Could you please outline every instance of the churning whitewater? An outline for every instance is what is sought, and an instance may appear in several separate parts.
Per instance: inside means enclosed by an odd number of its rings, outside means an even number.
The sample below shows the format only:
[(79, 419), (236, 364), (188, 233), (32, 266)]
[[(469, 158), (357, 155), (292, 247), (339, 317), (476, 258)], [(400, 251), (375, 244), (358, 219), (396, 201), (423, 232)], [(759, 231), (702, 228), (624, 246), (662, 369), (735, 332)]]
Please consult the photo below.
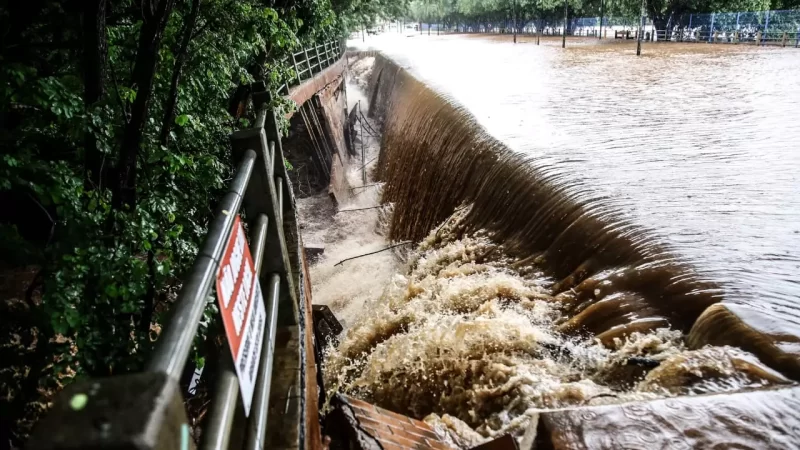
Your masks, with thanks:
[[(370, 179), (382, 182), (380, 193), (385, 206), (364, 232), (385, 236), (392, 242), (411, 240), (417, 245), (402, 258), (406, 268), (395, 273), (380, 296), (353, 295), (350, 304), (337, 306), (346, 313), (347, 331), (326, 349), (324, 373), (327, 392), (340, 392), (425, 421), (446, 432), (453, 446), (467, 448), (509, 432), (520, 440), (532, 418), (544, 410), (650, 400), (658, 398), (748, 390), (792, 382), (747, 351), (727, 345), (727, 336), (761, 342), (762, 335), (742, 325), (720, 300), (716, 286), (702, 279), (644, 230), (618, 219), (612, 209), (591, 203), (581, 190), (545, 168), (534, 167), (485, 134), (465, 111), (438, 95), (380, 55), (354, 59), (350, 88), (367, 87), (371, 115), (383, 133), (378, 161)], [(760, 345), (762, 361), (765, 354), (790, 367), (795, 367), (767, 344)], [(357, 265), (350, 274), (355, 283), (375, 283), (360, 276)]]
[(680, 395), (730, 391), (788, 382), (782, 376), (760, 364), (754, 356), (732, 347), (710, 347), (687, 351), (681, 332), (665, 328), (615, 339), (608, 348), (590, 336), (576, 337), (558, 331), (571, 315), (551, 292), (551, 281), (538, 266), (511, 257), (485, 233), (464, 234), (465, 207), (432, 232), (408, 258), (406, 275), (396, 274), (381, 297), (364, 305), (362, 314), (336, 348), (330, 348), (326, 360), (326, 387), (422, 419), (448, 432), (454, 444), (465, 448), (508, 432), (521, 437), (531, 416), (544, 409), (627, 402)]

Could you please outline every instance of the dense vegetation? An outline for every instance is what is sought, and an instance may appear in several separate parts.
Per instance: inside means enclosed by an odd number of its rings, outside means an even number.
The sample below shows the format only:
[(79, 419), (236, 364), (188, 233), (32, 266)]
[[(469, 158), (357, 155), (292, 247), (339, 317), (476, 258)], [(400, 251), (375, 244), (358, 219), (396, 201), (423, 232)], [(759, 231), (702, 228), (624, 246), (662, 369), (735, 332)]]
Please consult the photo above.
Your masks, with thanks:
[(241, 114), (240, 101), (250, 82), (264, 79), (273, 89), (291, 75), (291, 69), (276, 64), (286, 53), (304, 44), (343, 37), (349, 29), (404, 10), (405, 3), (388, 0), (37, 0), (3, 1), (0, 10), (0, 138), (3, 150), (0, 160), (0, 332), (1, 448), (22, 443), (30, 427), (54, 392), (77, 377), (110, 375), (140, 369), (159, 334), (161, 321), (179, 287), (179, 277), (189, 267), (203, 238), (210, 215), (231, 172), (229, 133), (247, 125), (248, 112)]
[[(441, 23), (445, 26), (466, 25), (476, 27), (497, 24), (510, 28), (515, 22), (520, 29), (527, 22), (541, 19), (548, 23), (563, 23), (566, 5), (568, 17), (597, 17), (601, 15), (634, 19), (639, 16), (643, 0), (413, 0), (409, 5), (409, 17), (416, 22)], [(657, 29), (665, 29), (681, 23), (681, 18), (691, 13), (737, 11), (756, 11), (800, 8), (800, 0), (645, 0), (646, 15), (653, 21)]]

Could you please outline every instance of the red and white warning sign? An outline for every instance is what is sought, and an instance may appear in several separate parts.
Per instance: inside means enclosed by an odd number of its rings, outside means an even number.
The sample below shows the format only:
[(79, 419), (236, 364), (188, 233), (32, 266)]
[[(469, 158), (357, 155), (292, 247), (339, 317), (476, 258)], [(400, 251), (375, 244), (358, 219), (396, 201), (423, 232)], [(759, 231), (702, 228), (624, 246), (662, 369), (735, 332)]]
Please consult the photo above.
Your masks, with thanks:
[(216, 283), (217, 297), (227, 337), (233, 357), (246, 414), (248, 417), (255, 387), (265, 327), (266, 316), (261, 288), (254, 269), (254, 264), (239, 216), (237, 216), (218, 271)]

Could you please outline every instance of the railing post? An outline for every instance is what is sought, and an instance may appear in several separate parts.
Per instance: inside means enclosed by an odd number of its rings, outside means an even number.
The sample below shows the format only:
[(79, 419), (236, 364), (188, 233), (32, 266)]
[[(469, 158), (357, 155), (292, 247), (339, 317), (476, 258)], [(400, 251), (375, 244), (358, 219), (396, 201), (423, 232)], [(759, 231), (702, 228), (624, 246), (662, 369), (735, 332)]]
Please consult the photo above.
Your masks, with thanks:
[(293, 54), (292, 52), (291, 54), (292, 62), (293, 62), (293, 66), (295, 70), (295, 75), (297, 79), (298, 84), (302, 83), (301, 82), (300, 71), (299, 72), (294, 52)]
[(259, 85), (254, 91), (254, 103), (259, 113), (255, 128), (236, 132), (232, 137), (233, 149), (235, 157), (249, 149), (255, 150), (257, 157), (255, 169), (243, 200), (243, 205), (248, 218), (252, 221), (263, 213), (268, 219), (268, 228), (265, 254), (260, 279), (262, 287), (268, 286), (270, 274), (279, 273), (281, 280), (278, 320), (283, 325), (296, 324), (299, 319), (297, 296), (292, 276), (286, 237), (282, 218), (288, 215), (283, 212), (294, 214), (294, 201), (283, 201), (283, 210), (279, 209), (281, 202), (276, 182), (280, 180), (283, 196), (291, 196), (291, 189), (288, 185), (276, 113), (267, 107), (271, 100), (271, 95), (263, 89), (263, 85)]
[(320, 73), (323, 69), (322, 64), (321, 58), (320, 60), (319, 45), (318, 45), (314, 47), (317, 59), (317, 65)]
[(80, 449), (93, 450), (107, 449), (112, 450), (140, 449), (145, 450), (195, 449), (178, 382), (164, 373), (144, 372), (138, 374), (122, 375), (99, 380), (86, 380), (72, 383), (59, 394), (51, 410), (36, 426), (35, 431), (26, 448), (33, 450), (76, 450)]
[(312, 78), (313, 76), (313, 72), (310, 63), (307, 51), (308, 50), (304, 48), (303, 51), (305, 58), (306, 65), (309, 73), (309, 78)]
[(715, 13), (712, 13), (711, 18), (711, 23), (709, 31), (709, 42), (713, 42), (712, 39), (714, 26), (715, 20)]

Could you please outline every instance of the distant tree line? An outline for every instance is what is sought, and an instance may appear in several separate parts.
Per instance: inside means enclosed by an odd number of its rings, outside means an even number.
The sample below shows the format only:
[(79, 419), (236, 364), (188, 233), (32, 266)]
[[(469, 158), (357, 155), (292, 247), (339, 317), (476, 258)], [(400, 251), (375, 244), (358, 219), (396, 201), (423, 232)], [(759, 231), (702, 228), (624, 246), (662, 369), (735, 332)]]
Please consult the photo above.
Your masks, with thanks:
[[(641, 10), (642, 0), (411, 0), (406, 18), (415, 22), (424, 23), (435, 23), (450, 27), (464, 26), (475, 27), (501, 24), (509, 29), (516, 24), (519, 32), (526, 23), (537, 20), (543, 20), (550, 23), (563, 22), (566, 6), (568, 18), (589, 17), (615, 17), (638, 18)], [(695, 13), (738, 11), (757, 11), (800, 8), (800, 0), (645, 0), (646, 13), (657, 29), (665, 29), (677, 25), (682, 16)]]

